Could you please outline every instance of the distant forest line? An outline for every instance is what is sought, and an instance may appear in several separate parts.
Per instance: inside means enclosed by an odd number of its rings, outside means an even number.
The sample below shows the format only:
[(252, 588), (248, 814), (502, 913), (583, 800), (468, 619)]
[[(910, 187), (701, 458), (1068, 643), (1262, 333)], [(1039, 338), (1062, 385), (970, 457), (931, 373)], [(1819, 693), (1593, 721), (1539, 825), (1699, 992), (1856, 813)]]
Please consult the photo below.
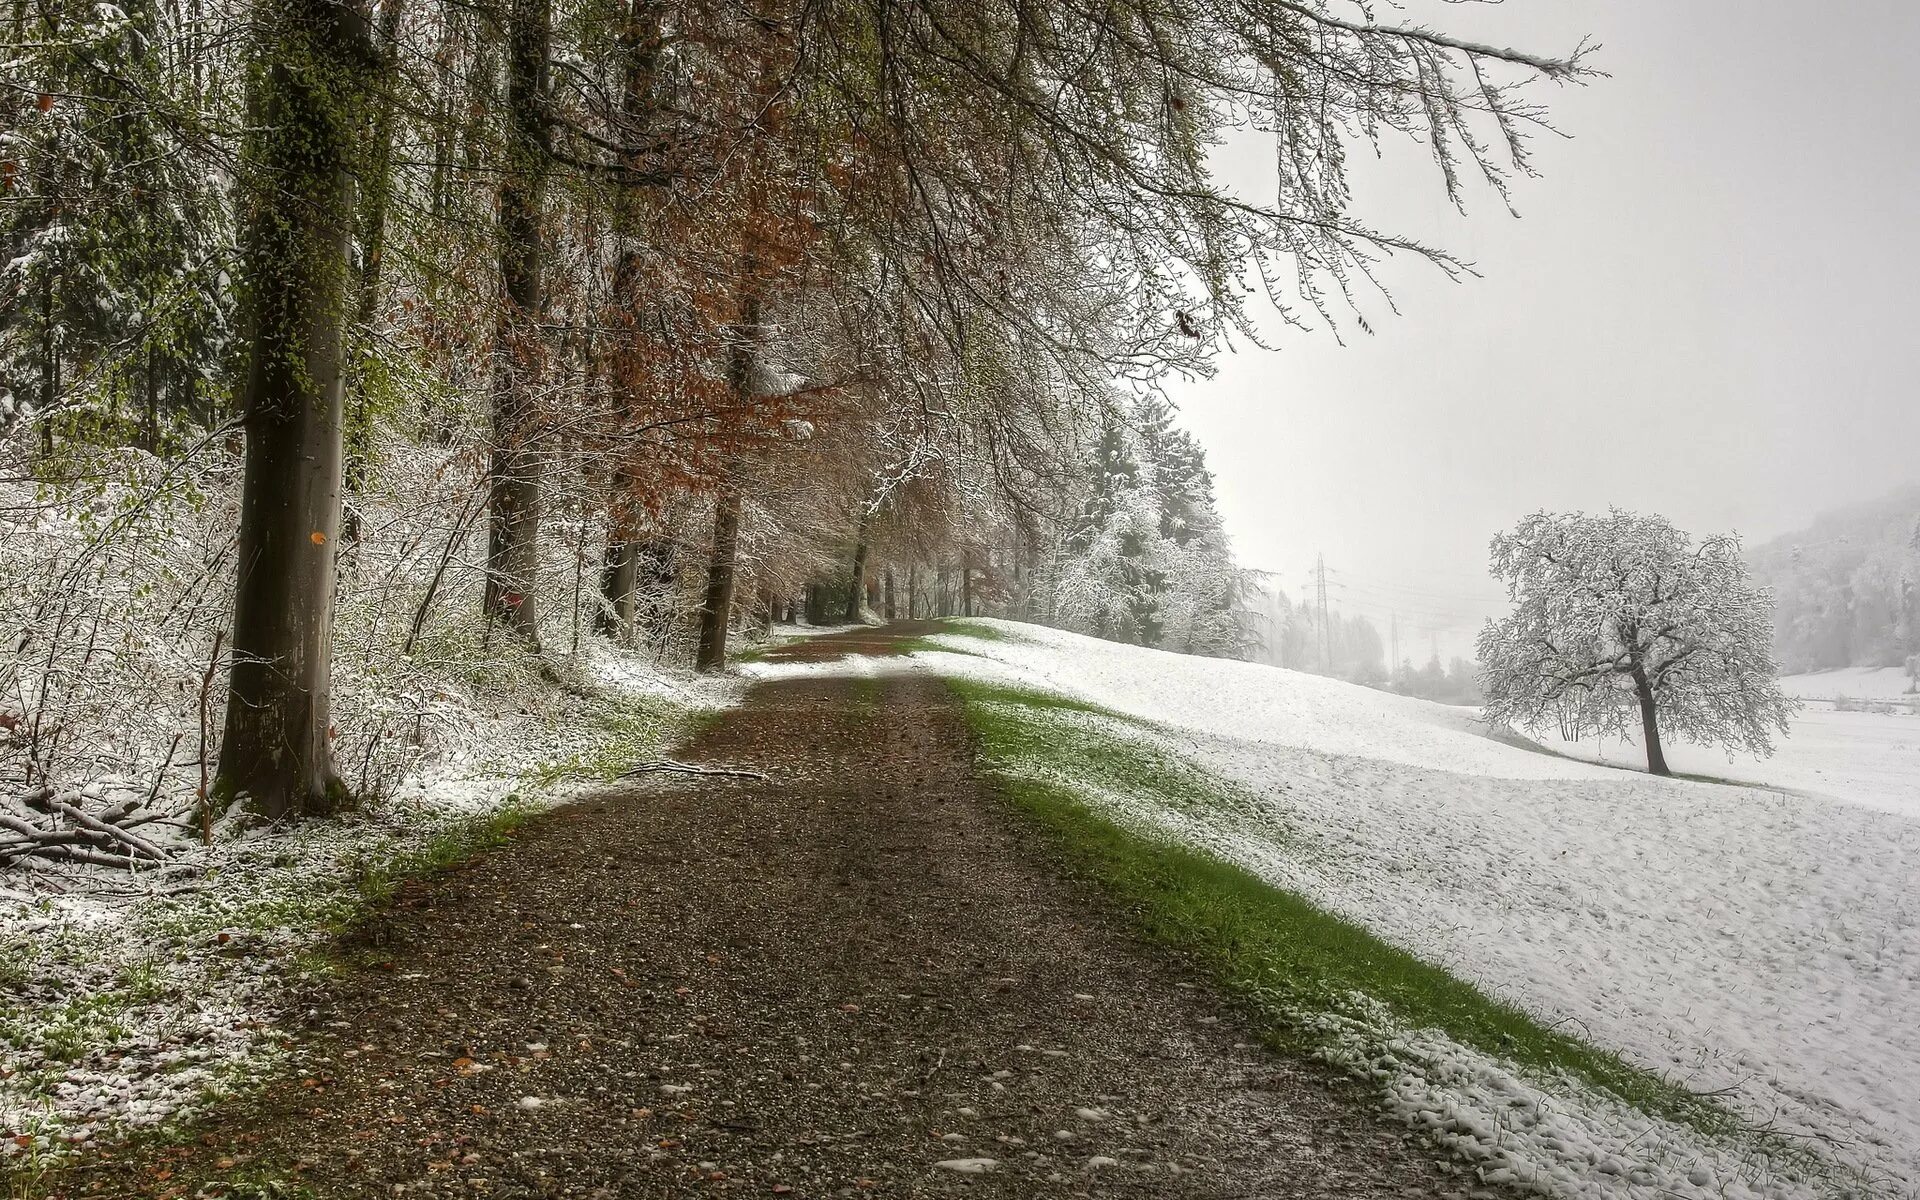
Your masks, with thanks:
[(1759, 581), (1774, 591), (1776, 647), (1783, 675), (1846, 667), (1901, 667), (1920, 654), (1920, 484), (1875, 500), (1821, 514), (1806, 528), (1755, 546), (1749, 556)]

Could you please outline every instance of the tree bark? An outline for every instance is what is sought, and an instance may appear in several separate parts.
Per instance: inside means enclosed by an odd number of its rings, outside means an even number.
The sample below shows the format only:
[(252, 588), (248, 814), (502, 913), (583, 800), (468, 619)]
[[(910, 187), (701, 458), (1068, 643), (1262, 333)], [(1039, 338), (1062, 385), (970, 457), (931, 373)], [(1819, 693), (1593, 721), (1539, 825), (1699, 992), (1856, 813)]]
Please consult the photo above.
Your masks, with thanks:
[[(615, 440), (613, 452), (617, 463), (610, 498), (609, 543), (604, 553), (601, 619), (603, 632), (632, 629), (641, 525), (634, 495), (638, 481), (628, 464), (633, 451), (623, 427), (638, 405), (635, 384), (641, 373), (640, 344), (633, 332), (640, 325), (642, 300), (641, 199), (637, 185), (627, 184), (616, 194), (613, 223), (618, 250), (611, 295), (627, 324), (626, 335), (617, 337), (613, 359), (614, 412), (610, 414)], [(625, 136), (637, 145), (652, 125), (662, 15), (659, 6), (635, 5), (622, 31), (620, 44), (625, 66), (622, 114), (628, 126)], [(639, 167), (638, 157), (629, 158), (629, 166)]]
[(868, 535), (870, 520), (869, 514), (863, 509), (858, 521), (855, 546), (847, 595), (845, 619), (849, 623), (858, 623), (861, 618), (861, 609), (865, 591), (866, 564), (869, 551)]
[(896, 617), (896, 600), (894, 568), (890, 565), (885, 568), (884, 579), (884, 611), (886, 619), (892, 622)]
[(970, 618), (974, 615), (973, 610), (972, 585), (972, 569), (970, 555), (964, 561), (961, 569), (962, 573), (961, 587), (962, 597), (962, 616)]
[(641, 547), (639, 514), (633, 498), (634, 480), (624, 464), (615, 468), (609, 494), (610, 522), (600, 581), (600, 603), (596, 610), (596, 630), (610, 637), (627, 638), (633, 626)]
[(548, 0), (511, 0), (507, 36), (507, 151), (499, 197), (499, 264), (504, 299), (495, 337), (489, 547), (484, 605), (489, 619), (499, 619), (537, 648), (538, 618), (533, 591), (537, 575), (542, 477), (537, 392), (543, 365), (541, 324), (545, 308), (543, 248), (547, 144), (545, 117), (551, 15)]
[(1655, 698), (1650, 682), (1643, 668), (1635, 666), (1632, 676), (1640, 706), (1649, 773), (1661, 776), (1670, 776), (1671, 772), (1666, 761), (1660, 738)]
[(725, 665), (727, 636), (735, 574), (740, 496), (738, 489), (731, 482), (724, 486), (716, 500), (715, 530), (712, 555), (702, 611), (696, 666), (701, 671), (719, 670)]
[[(392, 145), (396, 116), (396, 67), (403, 0), (383, 0), (375, 48), (380, 60), (380, 89), (369, 126), (369, 139), (359, 206), (361, 257), (355, 285), (356, 296), (352, 332), (358, 343), (352, 367), (353, 385), (352, 403), (345, 416), (344, 492), (353, 497), (363, 490), (373, 431), (373, 415), (366, 396), (366, 363), (372, 352), (369, 331), (378, 310), (387, 218), (392, 192)], [(356, 510), (349, 509), (343, 516), (342, 539), (349, 544), (359, 541), (359, 523)]]
[(228, 705), (214, 792), (245, 798), (269, 819), (326, 813), (337, 807), (341, 789), (332, 766), (330, 739), (330, 642), (342, 465), (344, 319), (348, 301), (355, 165), (374, 62), (364, 10), (331, 0), (265, 0), (256, 8), (258, 83), (252, 109), (260, 115), (242, 172), (247, 365), (241, 397), (246, 443)]
[(610, 537), (605, 549), (600, 583), (601, 603), (596, 607), (595, 629), (604, 635), (624, 643), (632, 627), (637, 574), (637, 547), (631, 538)]
[[(724, 483), (716, 500), (715, 534), (701, 619), (701, 629), (696, 661), (697, 670), (718, 670), (725, 665), (727, 635), (736, 565), (740, 500), (739, 480), (735, 477)], [(730, 389), (743, 405), (752, 398), (761, 330), (761, 300), (749, 287), (743, 299), (740, 320), (732, 332), (728, 369)], [(743, 274), (750, 279), (753, 271), (750, 262)]]

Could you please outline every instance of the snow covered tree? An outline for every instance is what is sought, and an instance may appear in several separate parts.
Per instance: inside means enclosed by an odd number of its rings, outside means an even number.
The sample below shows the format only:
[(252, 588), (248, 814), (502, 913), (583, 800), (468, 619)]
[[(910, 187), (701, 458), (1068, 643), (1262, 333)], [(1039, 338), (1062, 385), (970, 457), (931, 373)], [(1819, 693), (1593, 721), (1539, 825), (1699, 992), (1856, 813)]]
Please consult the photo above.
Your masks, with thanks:
[(1605, 515), (1535, 513), (1491, 542), (1492, 574), (1505, 582), (1515, 611), (1486, 625), (1478, 639), (1489, 720), (1537, 729), (1550, 724), (1578, 733), (1626, 733), (1638, 722), (1652, 774), (1668, 775), (1661, 730), (1694, 742), (1771, 754), (1771, 733), (1784, 733), (1796, 705), (1778, 688), (1771, 646), (1771, 596), (1752, 585), (1735, 535), (1692, 539), (1664, 518), (1614, 509)]
[(41, 435), (104, 445), (134, 441), (156, 451), (177, 424), (210, 424), (209, 381), (218, 374), (229, 334), (228, 266), (229, 214), (179, 55), (168, 50), (181, 33), (157, 3), (85, 4), (62, 1), (16, 11), (8, 93), (0, 101), (0, 398), (0, 430), (10, 423), (8, 409), (41, 413)]
[(1172, 425), (1172, 410), (1157, 396), (1121, 403), (1104, 416), (1083, 477), (1068, 486), (1084, 495), (1070, 531), (1063, 541), (1047, 608), (1062, 625), (1107, 639), (1197, 654), (1237, 656), (1247, 651), (1247, 639), (1234, 605), (1245, 587), (1216, 507), (1203, 451), (1190, 435)]

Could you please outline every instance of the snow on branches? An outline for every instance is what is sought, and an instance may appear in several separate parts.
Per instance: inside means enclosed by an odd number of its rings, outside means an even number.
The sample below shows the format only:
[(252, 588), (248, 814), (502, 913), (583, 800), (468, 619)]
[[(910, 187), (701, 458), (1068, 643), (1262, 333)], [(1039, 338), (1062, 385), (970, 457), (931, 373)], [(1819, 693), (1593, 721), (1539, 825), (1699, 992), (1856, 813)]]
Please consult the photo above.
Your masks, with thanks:
[(1491, 572), (1505, 582), (1515, 610), (1503, 619), (1489, 621), (1477, 640), (1490, 721), (1536, 729), (1556, 725), (1565, 736), (1639, 733), (1645, 740), (1651, 772), (1668, 774), (1660, 741), (1662, 729), (1685, 740), (1770, 755), (1773, 732), (1785, 733), (1795, 706), (1778, 688), (1771, 646), (1771, 594), (1752, 586), (1736, 535), (1694, 540), (1663, 517), (1614, 509), (1604, 516), (1537, 512), (1491, 542)]

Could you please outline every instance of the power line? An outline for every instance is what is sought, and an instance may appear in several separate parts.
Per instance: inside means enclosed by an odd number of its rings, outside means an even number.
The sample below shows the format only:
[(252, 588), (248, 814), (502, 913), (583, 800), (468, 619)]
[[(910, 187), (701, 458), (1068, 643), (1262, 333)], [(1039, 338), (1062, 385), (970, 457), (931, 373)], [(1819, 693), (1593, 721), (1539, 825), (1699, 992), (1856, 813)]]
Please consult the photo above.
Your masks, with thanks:
[(1490, 589), (1483, 592), (1456, 591), (1414, 586), (1378, 580), (1351, 572), (1329, 568), (1330, 573), (1338, 579), (1350, 580), (1352, 585), (1367, 590), (1383, 593), (1402, 594), (1432, 599), (1463, 601), (1476, 604), (1505, 602), (1506, 594)]
[(1323, 672), (1330, 671), (1330, 644), (1328, 628), (1328, 608), (1326, 570), (1323, 553), (1316, 556), (1318, 592), (1319, 621), (1322, 651), (1321, 655)]

